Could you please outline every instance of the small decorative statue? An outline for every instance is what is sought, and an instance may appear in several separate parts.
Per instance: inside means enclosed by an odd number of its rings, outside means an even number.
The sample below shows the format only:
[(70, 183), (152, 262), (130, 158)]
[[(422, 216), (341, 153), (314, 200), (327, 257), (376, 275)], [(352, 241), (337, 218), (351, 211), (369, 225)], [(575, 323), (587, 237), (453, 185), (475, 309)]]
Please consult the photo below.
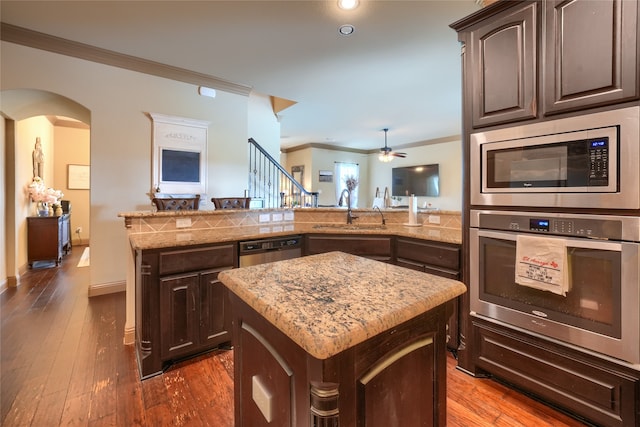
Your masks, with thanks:
[(44, 180), (44, 155), (43, 151), (40, 137), (37, 136), (33, 153), (33, 176), (34, 178), (38, 177)]

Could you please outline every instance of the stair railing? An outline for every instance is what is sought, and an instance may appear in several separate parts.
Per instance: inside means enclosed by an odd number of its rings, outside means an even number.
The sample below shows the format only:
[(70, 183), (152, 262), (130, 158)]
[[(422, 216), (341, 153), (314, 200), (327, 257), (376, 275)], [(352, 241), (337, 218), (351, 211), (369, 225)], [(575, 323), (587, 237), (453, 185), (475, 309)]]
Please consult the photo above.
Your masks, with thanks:
[(306, 207), (318, 207), (318, 192), (311, 192), (305, 189), (303, 185), (296, 180), (265, 150), (253, 138), (249, 138), (249, 191), (248, 197), (254, 201), (263, 200), (263, 208)]

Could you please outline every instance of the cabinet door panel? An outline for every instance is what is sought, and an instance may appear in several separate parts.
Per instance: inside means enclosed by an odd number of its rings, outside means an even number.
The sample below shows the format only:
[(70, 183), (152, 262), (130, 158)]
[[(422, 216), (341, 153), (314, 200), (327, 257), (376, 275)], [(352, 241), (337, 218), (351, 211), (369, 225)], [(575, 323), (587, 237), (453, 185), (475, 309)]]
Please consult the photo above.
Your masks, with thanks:
[(569, 1), (556, 0), (548, 3), (545, 17), (544, 102), (545, 114), (578, 109), (593, 106), (614, 103), (638, 97), (638, 55), (637, 51), (638, 37), (637, 27), (638, 13), (638, 2), (621, 0), (603, 1), (575, 0)]
[[(358, 419), (364, 419), (367, 427), (408, 426), (424, 426), (438, 425), (437, 413), (433, 407), (429, 407), (428, 402), (433, 402), (437, 391), (437, 381), (434, 377), (435, 368), (435, 345), (430, 337), (426, 337), (422, 340), (417, 341), (411, 351), (407, 351), (407, 347), (400, 347), (393, 351), (384, 359), (374, 366), (358, 381), (357, 400), (360, 405), (358, 409)], [(417, 412), (415, 408), (422, 408)]]
[(57, 266), (60, 261), (62, 256), (61, 228), (62, 226), (62, 217), (57, 217), (52, 216), (48, 217), (27, 217), (27, 234), (28, 256), (28, 261), (31, 266), (34, 261), (55, 261)]
[(220, 344), (231, 340), (231, 327), (229, 305), (226, 287), (218, 279), (218, 274), (223, 269), (219, 270), (202, 273), (200, 281), (201, 324), (200, 333), (200, 342), (203, 347), (214, 347)]
[(199, 309), (198, 305), (199, 297), (198, 291), (199, 285), (199, 273), (169, 277), (160, 279), (160, 301), (161, 345), (163, 358), (173, 358), (191, 352), (198, 346), (199, 330)]
[(471, 32), (471, 58), (473, 89), (471, 94), (473, 114), (473, 127), (479, 127), (536, 117), (536, 92), (537, 88), (536, 73), (537, 55), (536, 42), (536, 3), (528, 3), (524, 7), (506, 13), (490, 23), (483, 24)]

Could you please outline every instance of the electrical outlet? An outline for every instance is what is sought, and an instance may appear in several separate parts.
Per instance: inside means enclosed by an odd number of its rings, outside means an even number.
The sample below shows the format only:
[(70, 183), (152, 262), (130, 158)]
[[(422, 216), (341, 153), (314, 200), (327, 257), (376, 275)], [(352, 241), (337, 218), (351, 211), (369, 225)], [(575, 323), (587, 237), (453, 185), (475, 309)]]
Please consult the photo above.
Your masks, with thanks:
[(82, 232), (82, 227), (77, 227), (75, 231), (77, 234), (83, 233)]
[(261, 223), (265, 222), (269, 222), (270, 220), (270, 214), (260, 214), (259, 217), (259, 222)]
[(268, 424), (273, 420), (274, 415), (273, 405), (274, 397), (272, 393), (262, 382), (259, 377), (254, 375), (252, 378), (252, 398)]
[(176, 228), (186, 228), (191, 227), (192, 224), (191, 219), (192, 218), (176, 218)]

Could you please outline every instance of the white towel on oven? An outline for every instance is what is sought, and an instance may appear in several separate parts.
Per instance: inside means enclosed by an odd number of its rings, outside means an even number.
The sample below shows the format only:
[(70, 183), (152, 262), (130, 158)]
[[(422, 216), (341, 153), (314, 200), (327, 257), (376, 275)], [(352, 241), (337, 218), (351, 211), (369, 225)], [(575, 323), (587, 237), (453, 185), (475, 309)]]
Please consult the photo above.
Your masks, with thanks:
[(565, 241), (561, 239), (554, 239), (538, 236), (518, 235), (516, 243), (516, 259), (515, 280), (517, 284), (551, 292), (565, 297), (570, 288), (568, 257)]

